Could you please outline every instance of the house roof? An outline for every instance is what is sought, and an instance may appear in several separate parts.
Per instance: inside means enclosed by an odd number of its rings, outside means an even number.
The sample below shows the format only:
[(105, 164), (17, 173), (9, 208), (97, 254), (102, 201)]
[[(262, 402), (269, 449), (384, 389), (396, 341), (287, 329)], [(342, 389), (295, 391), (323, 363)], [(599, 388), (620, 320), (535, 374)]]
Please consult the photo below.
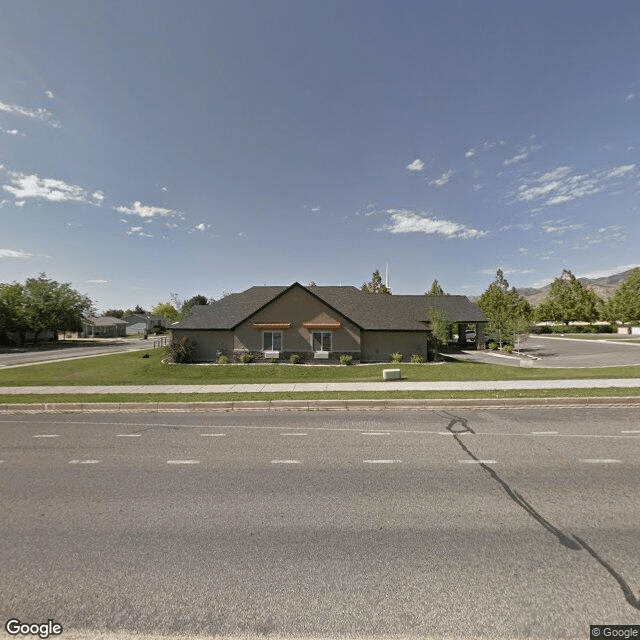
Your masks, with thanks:
[(96, 326), (111, 326), (119, 324), (128, 324), (122, 320), (115, 317), (109, 316), (102, 316), (100, 317), (90, 317), (86, 319), (86, 323)]
[(194, 306), (190, 316), (170, 327), (180, 329), (232, 329), (288, 290), (296, 286), (303, 288), (362, 329), (367, 330), (425, 330), (428, 325), (430, 309), (441, 309), (448, 320), (462, 322), (486, 322), (487, 319), (479, 308), (464, 296), (387, 295), (366, 293), (352, 286), (314, 286), (304, 287), (297, 282), (290, 286), (255, 286), (243, 292), (229, 295), (211, 304)]

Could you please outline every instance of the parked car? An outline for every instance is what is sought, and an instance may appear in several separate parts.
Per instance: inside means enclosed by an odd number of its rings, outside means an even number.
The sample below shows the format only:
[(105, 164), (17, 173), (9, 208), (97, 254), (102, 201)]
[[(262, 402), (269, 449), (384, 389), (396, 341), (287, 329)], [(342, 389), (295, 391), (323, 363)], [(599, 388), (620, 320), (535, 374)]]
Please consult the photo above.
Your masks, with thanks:
[(476, 334), (477, 335), (475, 330), (466, 330), (465, 333), (465, 338), (466, 342), (475, 342), (476, 338)]

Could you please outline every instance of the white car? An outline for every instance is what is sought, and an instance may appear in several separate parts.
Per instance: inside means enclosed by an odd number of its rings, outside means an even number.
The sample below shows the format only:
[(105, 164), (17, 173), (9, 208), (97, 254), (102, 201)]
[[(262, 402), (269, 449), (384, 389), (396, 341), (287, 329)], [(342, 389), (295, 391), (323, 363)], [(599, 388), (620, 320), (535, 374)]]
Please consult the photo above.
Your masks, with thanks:
[(468, 342), (475, 342), (476, 338), (476, 331), (474, 330), (466, 330), (465, 333), (465, 340)]

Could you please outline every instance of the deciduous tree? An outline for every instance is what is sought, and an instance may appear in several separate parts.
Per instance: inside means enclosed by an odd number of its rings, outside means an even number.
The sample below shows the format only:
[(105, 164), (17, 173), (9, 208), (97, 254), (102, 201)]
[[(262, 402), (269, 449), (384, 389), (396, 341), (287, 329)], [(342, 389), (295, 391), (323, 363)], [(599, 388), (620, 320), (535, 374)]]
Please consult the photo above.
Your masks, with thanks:
[(617, 320), (628, 323), (640, 323), (640, 268), (636, 268), (618, 288), (608, 302), (604, 306), (606, 318), (613, 321)]
[(538, 306), (536, 310), (536, 316), (539, 321), (553, 321), (568, 324), (573, 321), (592, 322), (598, 318), (598, 308), (601, 303), (600, 298), (593, 292), (585, 288), (579, 280), (568, 270), (563, 270), (561, 276), (553, 280), (547, 297)]

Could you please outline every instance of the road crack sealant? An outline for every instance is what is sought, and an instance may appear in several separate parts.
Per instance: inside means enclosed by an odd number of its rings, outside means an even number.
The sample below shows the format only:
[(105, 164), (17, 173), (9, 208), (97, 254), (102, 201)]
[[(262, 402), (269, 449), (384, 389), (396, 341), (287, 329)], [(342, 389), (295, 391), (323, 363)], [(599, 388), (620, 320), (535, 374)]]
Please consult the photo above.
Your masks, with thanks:
[[(585, 541), (574, 534), (569, 535), (554, 525), (541, 515), (538, 510), (496, 473), (496, 471), (484, 461), (478, 458), (469, 447), (461, 440), (460, 436), (466, 434), (475, 435), (475, 431), (469, 426), (466, 418), (453, 415), (446, 411), (439, 416), (450, 419), (446, 428), (462, 451), (497, 483), (507, 494), (511, 499), (537, 522), (550, 533), (555, 536), (559, 543), (569, 550), (579, 552), (584, 550), (600, 564), (617, 582), (627, 603), (636, 609), (640, 611), (640, 596), (636, 596), (629, 585), (620, 573)], [(469, 443), (469, 437), (465, 440)]]

